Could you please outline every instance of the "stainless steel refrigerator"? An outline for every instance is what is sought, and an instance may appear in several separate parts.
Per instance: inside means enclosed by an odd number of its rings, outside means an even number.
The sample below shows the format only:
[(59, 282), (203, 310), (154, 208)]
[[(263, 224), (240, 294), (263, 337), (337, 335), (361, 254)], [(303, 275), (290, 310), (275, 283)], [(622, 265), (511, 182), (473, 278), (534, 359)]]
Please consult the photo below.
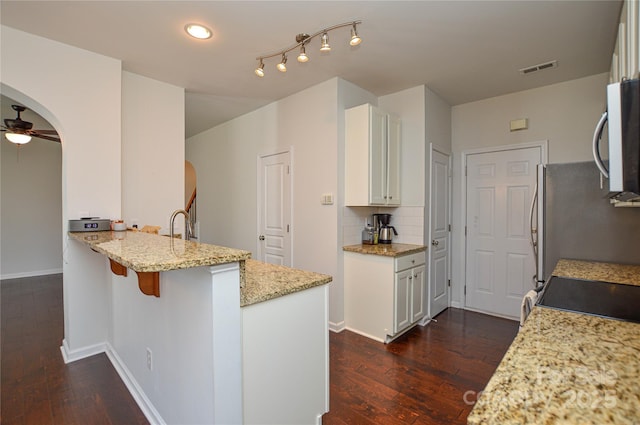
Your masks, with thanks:
[(615, 207), (609, 202), (607, 185), (601, 190), (599, 172), (594, 162), (586, 162), (542, 165), (538, 167), (538, 189), (537, 220), (532, 220), (534, 246), (537, 250), (537, 278), (539, 283), (547, 279), (551, 274), (558, 260), (562, 258), (630, 264), (640, 264), (640, 207)]

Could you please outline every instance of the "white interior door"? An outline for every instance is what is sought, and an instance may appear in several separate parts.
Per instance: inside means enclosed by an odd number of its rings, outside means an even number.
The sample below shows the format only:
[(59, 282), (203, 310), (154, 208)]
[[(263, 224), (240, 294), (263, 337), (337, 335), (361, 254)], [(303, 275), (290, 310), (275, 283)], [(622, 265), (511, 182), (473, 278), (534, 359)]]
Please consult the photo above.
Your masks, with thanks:
[(291, 202), (290, 152), (284, 152), (260, 157), (259, 162), (258, 219), (258, 260), (268, 263), (291, 266), (291, 234), (290, 230)]
[(529, 209), (534, 192), (536, 176), (536, 165), (542, 161), (541, 146), (467, 155), (466, 200), (467, 209), (466, 216), (466, 307), (518, 319), (522, 299), (525, 293), (533, 287), (532, 277), (535, 273), (535, 263), (530, 242)]
[(429, 251), (430, 263), (429, 282), (429, 311), (430, 317), (434, 317), (449, 306), (449, 285), (450, 233), (450, 187), (449, 183), (450, 157), (432, 149), (431, 162), (431, 206), (430, 223), (431, 245)]

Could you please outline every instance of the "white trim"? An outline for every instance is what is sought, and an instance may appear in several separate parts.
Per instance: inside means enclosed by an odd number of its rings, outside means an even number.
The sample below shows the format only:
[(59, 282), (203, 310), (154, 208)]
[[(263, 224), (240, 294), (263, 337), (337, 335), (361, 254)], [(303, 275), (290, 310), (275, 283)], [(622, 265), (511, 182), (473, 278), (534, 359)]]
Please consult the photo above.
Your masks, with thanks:
[(0, 280), (16, 279), (20, 278), (35, 277), (49, 275), (60, 274), (64, 273), (62, 268), (57, 269), (50, 269), (34, 271), (30, 271), (17, 273), (13, 273), (5, 274), (0, 276)]
[(336, 333), (340, 333), (346, 329), (345, 325), (345, 321), (344, 320), (342, 321), (337, 323), (329, 321), (329, 330)]
[[(515, 150), (539, 147), (541, 151), (542, 164), (548, 164), (548, 139), (539, 141), (496, 146), (483, 148), (468, 149), (461, 152), (461, 168), (458, 172), (460, 177), (461, 187), (460, 198), (461, 204), (459, 220), (460, 218), (461, 228), (459, 232), (461, 268), (462, 272), (461, 279), (461, 283), (458, 289), (460, 302), (458, 308), (468, 309), (466, 305), (466, 295), (463, 293), (467, 283), (466, 272), (466, 264), (467, 260), (466, 253), (466, 238), (464, 230), (466, 223), (467, 207), (466, 200), (467, 196), (466, 178), (467, 156), (477, 154)], [(491, 313), (481, 312), (487, 314)]]
[(148, 421), (152, 424), (166, 425), (166, 423), (163, 419), (160, 414), (146, 395), (132, 374), (121, 359), (113, 347), (108, 343), (106, 343), (106, 354), (123, 382)]
[(519, 318), (515, 318), (510, 316), (498, 314), (493, 312), (485, 311), (483, 310), (470, 308), (465, 306), (466, 307), (463, 307), (464, 310), (496, 317), (501, 318), (508, 320), (518, 321), (519, 323)]
[(70, 349), (66, 339), (63, 339), (62, 344), (60, 348), (63, 358), (65, 364), (73, 362), (98, 354), (102, 353), (106, 351), (106, 343), (101, 343), (73, 350)]

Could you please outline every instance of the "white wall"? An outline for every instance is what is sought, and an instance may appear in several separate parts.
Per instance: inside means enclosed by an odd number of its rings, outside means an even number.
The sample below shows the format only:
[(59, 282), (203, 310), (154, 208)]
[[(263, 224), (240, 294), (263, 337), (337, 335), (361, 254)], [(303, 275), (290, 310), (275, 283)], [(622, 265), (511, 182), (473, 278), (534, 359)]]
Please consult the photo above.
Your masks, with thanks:
[[(97, 254), (66, 241), (67, 220), (88, 214), (108, 218), (119, 216), (121, 209), (120, 186), (121, 179), (120, 152), (121, 65), (119, 61), (3, 26), (1, 30), (1, 78), (3, 94), (22, 103), (39, 114), (56, 128), (62, 139), (62, 231), (64, 287), (65, 342), (70, 351), (102, 343), (106, 340), (108, 307), (111, 294), (107, 283), (110, 278), (107, 269), (96, 269), (92, 261)], [(42, 68), (46, 63), (46, 73)]]
[[(169, 218), (174, 209), (185, 209), (184, 198), (184, 89), (128, 72), (123, 72), (122, 89), (122, 217), (130, 227), (135, 220), (141, 229), (143, 225), (155, 225), (162, 226), (161, 232), (169, 234)], [(184, 233), (183, 216), (176, 218), (175, 232)]]
[[(462, 153), (467, 150), (545, 140), (549, 141), (549, 162), (556, 163), (587, 161), (592, 160), (591, 143), (594, 128), (596, 123), (606, 106), (606, 85), (608, 81), (608, 72), (575, 80), (456, 106), (452, 108), (452, 145), (454, 157), (453, 172), (453, 254), (452, 273), (453, 301), (456, 306), (464, 302), (462, 292), (464, 281), (463, 261), (464, 255), (464, 239), (462, 230), (464, 226), (464, 212), (462, 208)], [(529, 129), (515, 132), (509, 132), (510, 119), (529, 118)]]
[(59, 143), (33, 138), (30, 143), (19, 148), (2, 137), (0, 141), (1, 153), (0, 201), (1, 211), (1, 240), (0, 279), (6, 279), (50, 274), (62, 272), (62, 151)]

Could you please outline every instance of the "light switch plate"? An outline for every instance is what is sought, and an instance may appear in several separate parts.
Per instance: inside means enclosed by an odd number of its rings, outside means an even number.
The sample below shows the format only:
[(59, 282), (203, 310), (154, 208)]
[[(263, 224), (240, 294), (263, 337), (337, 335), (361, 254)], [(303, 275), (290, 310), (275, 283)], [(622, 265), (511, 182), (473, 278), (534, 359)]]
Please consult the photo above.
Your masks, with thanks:
[(321, 202), (322, 205), (333, 205), (334, 201), (333, 200), (333, 194), (331, 193), (326, 193), (322, 195)]

